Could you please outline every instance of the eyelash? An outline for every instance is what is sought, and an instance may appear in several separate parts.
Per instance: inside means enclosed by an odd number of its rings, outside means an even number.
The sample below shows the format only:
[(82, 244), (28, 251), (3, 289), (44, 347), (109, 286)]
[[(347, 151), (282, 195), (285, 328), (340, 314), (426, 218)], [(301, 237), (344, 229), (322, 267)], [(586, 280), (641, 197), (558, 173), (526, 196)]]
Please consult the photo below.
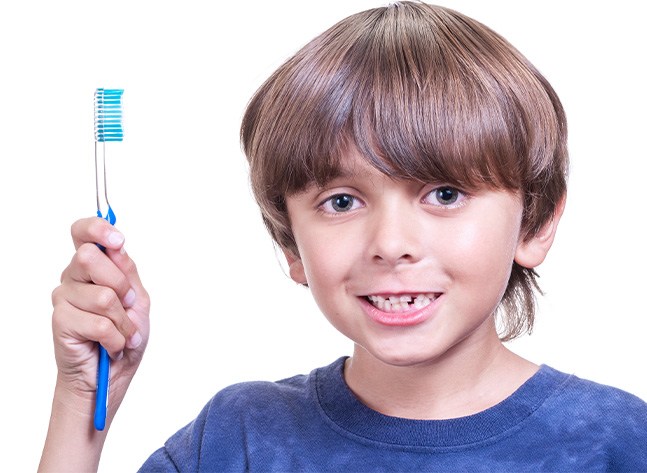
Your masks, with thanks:
[[(323, 212), (329, 214), (343, 214), (349, 212), (358, 208), (353, 204), (358, 203), (364, 206), (363, 202), (358, 198), (348, 193), (338, 193), (327, 198), (317, 207)], [(351, 207), (348, 210), (342, 211), (335, 210), (334, 205), (335, 200), (341, 198), (349, 198)], [(326, 208), (329, 206), (331, 208)]]
[[(469, 196), (463, 191), (451, 186), (445, 185), (436, 187), (425, 194), (421, 200), (426, 204), (442, 210), (449, 210), (459, 208), (465, 205), (466, 201)], [(329, 196), (319, 204), (318, 209), (324, 213), (334, 215), (339, 215), (350, 212), (366, 205), (358, 198), (349, 193), (339, 193)], [(430, 196), (436, 196), (439, 191), (449, 191), (457, 193), (455, 201), (445, 206), (439, 202), (436, 203), (428, 201)], [(342, 198), (350, 201), (350, 207), (346, 210), (339, 210), (335, 209), (335, 200)]]
[[(457, 188), (446, 185), (436, 187), (424, 195), (422, 201), (427, 204), (431, 205), (437, 208), (450, 210), (451, 209), (455, 209), (461, 207), (466, 204), (466, 200), (469, 196), (464, 192)], [(449, 204), (445, 205), (440, 203), (441, 202), (435, 203), (431, 202), (427, 199), (431, 196), (435, 197), (439, 191), (447, 191), (448, 190), (457, 193), (455, 201)]]

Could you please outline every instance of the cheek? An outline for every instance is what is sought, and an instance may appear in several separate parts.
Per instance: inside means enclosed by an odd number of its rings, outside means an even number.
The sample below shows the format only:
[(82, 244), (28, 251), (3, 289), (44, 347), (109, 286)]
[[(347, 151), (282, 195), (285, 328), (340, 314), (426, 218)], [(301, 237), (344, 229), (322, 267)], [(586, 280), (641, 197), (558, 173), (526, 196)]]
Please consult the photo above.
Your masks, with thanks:
[(490, 287), (505, 290), (513, 261), (516, 247), (516, 235), (515, 225), (505, 221), (498, 221), (492, 219), (488, 223), (480, 222), (466, 223), (455, 229), (452, 244), (445, 247), (443, 253), (452, 274), (455, 278), (469, 279), (483, 288)]
[(329, 286), (344, 280), (350, 269), (355, 258), (354, 254), (357, 250), (357, 243), (349, 232), (331, 231), (322, 232), (320, 228), (309, 232), (304, 232), (303, 237), (299, 243), (299, 247), (308, 283), (313, 294), (317, 293), (320, 288)]
[(300, 248), (306, 278), (310, 292), (320, 310), (333, 325), (342, 333), (346, 333), (339, 303), (342, 299), (338, 297), (345, 287), (345, 283), (352, 273), (353, 267), (357, 266), (355, 257), (353, 253), (354, 247), (348, 239), (338, 234), (336, 235), (329, 235), (325, 238), (309, 238), (307, 243)]

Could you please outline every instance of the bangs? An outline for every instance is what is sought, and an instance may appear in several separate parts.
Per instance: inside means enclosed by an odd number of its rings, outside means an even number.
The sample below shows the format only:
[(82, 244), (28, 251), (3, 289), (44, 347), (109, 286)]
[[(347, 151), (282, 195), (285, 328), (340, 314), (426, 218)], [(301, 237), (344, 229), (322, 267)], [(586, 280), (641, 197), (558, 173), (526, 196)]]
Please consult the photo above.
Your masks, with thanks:
[[(545, 80), (524, 57), (502, 38), (483, 25), (459, 13), (422, 4), (408, 4), (407, 9), (394, 5), (351, 16), (315, 39), (281, 67), (259, 90), (249, 105), (242, 127), (243, 144), (255, 176), (255, 166), (261, 166), (265, 190), (271, 188), (283, 196), (300, 191), (312, 182), (322, 185), (339, 174), (340, 162), (349, 146), (353, 146), (376, 168), (392, 177), (446, 183), (468, 190), (485, 186), (515, 190), (523, 187), (523, 181), (537, 176), (549, 167), (558, 146), (562, 118), (556, 112), (556, 96)], [(258, 116), (273, 117), (259, 121)]]

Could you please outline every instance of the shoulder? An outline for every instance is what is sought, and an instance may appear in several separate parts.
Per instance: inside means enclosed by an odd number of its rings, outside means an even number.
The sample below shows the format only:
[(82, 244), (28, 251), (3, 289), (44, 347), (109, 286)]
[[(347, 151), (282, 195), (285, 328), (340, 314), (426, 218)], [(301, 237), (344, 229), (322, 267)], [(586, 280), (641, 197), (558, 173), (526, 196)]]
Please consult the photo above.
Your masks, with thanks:
[[(241, 471), (246, 469), (247, 455), (246, 450), (281, 437), (285, 432), (301, 430), (304, 425), (312, 424), (318, 414), (314, 381), (320, 372), (332, 369), (339, 364), (339, 360), (329, 366), (315, 370), (308, 375), (299, 375), (273, 382), (263, 381), (244, 382), (226, 387), (210, 399), (195, 419), (167, 440), (162, 450), (155, 453), (154, 457), (176, 465), (180, 471), (196, 471), (207, 464), (211, 470), (226, 471)], [(153, 457), (148, 461), (152, 464)]]
[(208, 417), (236, 417), (238, 421), (242, 417), (246, 417), (252, 411), (256, 417), (263, 413), (269, 413), (274, 416), (286, 409), (294, 409), (295, 405), (307, 403), (310, 396), (309, 388), (312, 375), (299, 375), (274, 382), (264, 381), (256, 381), (239, 383), (226, 387), (215, 395), (206, 405), (202, 413)]
[(599, 412), (611, 413), (621, 411), (630, 414), (647, 421), (647, 403), (638, 397), (630, 393), (612, 386), (581, 378), (575, 375), (564, 375), (564, 382), (562, 388), (562, 396), (571, 401), (571, 407), (585, 410), (593, 408)]
[(545, 422), (560, 432), (560, 438), (565, 439), (565, 445), (572, 441), (588, 445), (589, 449), (604, 451), (609, 464), (617, 471), (629, 471), (647, 468), (647, 403), (636, 396), (621, 389), (580, 378), (574, 375), (566, 375), (547, 367), (564, 380), (550, 398), (546, 400), (545, 409), (540, 410)]

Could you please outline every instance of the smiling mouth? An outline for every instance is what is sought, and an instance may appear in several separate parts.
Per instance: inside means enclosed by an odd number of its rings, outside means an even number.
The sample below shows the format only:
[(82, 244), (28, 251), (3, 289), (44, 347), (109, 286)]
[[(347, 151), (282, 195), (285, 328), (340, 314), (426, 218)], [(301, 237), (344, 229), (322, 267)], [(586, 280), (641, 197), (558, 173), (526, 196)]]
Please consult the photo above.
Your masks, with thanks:
[(440, 294), (434, 293), (422, 293), (418, 294), (408, 294), (387, 296), (375, 295), (366, 296), (365, 299), (375, 307), (384, 312), (395, 313), (421, 309), (429, 305), (438, 298)]

